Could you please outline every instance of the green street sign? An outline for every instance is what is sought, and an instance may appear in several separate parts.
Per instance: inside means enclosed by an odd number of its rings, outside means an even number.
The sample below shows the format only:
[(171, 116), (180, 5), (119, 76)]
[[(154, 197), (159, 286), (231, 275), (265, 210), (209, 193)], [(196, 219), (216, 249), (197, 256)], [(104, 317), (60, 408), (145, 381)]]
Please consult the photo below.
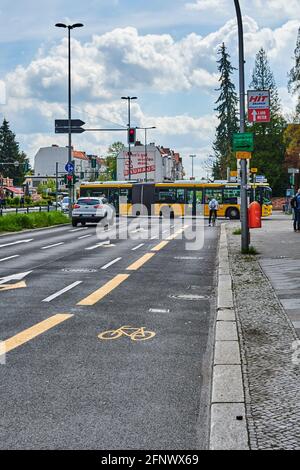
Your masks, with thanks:
[(239, 133), (233, 135), (233, 151), (236, 152), (244, 151), (249, 152), (253, 152), (254, 150), (254, 135), (251, 133)]

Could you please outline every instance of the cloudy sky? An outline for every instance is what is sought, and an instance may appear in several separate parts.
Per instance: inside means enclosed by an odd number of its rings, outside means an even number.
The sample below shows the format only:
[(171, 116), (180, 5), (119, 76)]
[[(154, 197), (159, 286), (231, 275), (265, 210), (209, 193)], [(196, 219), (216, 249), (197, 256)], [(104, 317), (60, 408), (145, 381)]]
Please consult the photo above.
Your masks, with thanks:
[[(42, 2), (35, 0), (2, 0), (0, 7), (0, 39), (1, 43), (0, 66), (0, 118), (7, 117), (23, 149), (32, 160), (39, 147), (54, 144), (67, 145), (67, 137), (54, 135), (54, 119), (67, 117), (67, 43), (64, 30), (53, 27), (56, 22), (84, 22), (85, 28), (73, 31), (73, 117), (83, 119), (89, 127), (118, 127), (127, 125), (127, 106), (119, 98), (124, 95), (138, 96), (139, 100), (132, 105), (132, 126), (156, 126), (157, 130), (149, 131), (149, 140), (174, 149), (182, 154), (188, 177), (191, 172), (190, 153), (199, 156), (195, 165), (196, 177), (205, 174), (201, 163), (210, 155), (216, 122), (214, 110), (217, 82), (216, 60), (218, 47), (224, 40), (232, 57), (233, 64), (237, 67), (237, 32), (233, 0), (153, 0), (149, 2), (139, 0), (46, 0)], [(294, 102), (287, 92), (287, 73), (291, 66), (300, 20), (300, 0), (239, 0), (244, 17), (247, 86), (249, 83), (255, 55), (262, 45), (267, 51), (279, 90), (284, 112), (288, 113), (294, 108)], [(104, 154), (109, 144), (115, 140), (126, 141), (126, 132), (115, 133), (87, 133), (74, 137), (74, 146), (89, 153)]]

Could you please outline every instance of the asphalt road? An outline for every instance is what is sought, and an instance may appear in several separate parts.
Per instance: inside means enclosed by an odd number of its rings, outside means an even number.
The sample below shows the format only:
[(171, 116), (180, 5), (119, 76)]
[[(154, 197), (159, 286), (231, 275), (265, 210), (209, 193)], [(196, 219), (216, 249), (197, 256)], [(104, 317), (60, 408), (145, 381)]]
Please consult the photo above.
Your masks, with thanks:
[[(208, 413), (212, 360), (212, 334), (215, 311), (215, 274), (218, 228), (205, 228), (204, 246), (189, 251), (182, 233), (187, 233), (194, 221), (175, 221), (170, 233), (167, 222), (153, 221), (152, 235), (148, 237), (148, 219), (118, 219), (123, 239), (111, 240), (110, 245), (96, 237), (96, 227), (74, 229), (69, 226), (0, 236), (0, 340), (7, 351), (5, 364), (0, 365), (0, 449), (203, 449), (207, 447), (209, 417)], [(149, 339), (137, 341), (119, 331), (122, 326), (137, 328), (145, 327)], [(118, 330), (117, 339), (102, 339), (97, 336), (108, 330)], [(123, 330), (129, 335), (135, 330)], [(131, 238), (125, 237), (128, 228)]]

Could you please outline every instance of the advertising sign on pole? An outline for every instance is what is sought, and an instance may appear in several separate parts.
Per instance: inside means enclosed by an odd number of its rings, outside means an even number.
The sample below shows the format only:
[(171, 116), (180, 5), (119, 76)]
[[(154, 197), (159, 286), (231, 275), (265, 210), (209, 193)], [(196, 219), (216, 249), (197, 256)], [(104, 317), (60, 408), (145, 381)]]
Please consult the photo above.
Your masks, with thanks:
[(263, 89), (258, 91), (248, 91), (248, 121), (252, 123), (265, 123), (270, 122), (270, 93), (268, 90), (264, 91)]

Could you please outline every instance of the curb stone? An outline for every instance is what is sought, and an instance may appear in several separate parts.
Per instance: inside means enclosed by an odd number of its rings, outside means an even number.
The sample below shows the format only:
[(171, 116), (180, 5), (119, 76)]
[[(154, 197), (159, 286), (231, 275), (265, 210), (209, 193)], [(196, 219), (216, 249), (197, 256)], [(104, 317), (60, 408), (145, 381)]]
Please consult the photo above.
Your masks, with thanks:
[(210, 450), (249, 450), (249, 440), (247, 423), (240, 350), (238, 338), (238, 330), (234, 308), (232, 286), (232, 280), (229, 268), (229, 261), (227, 244), (226, 225), (222, 223), (219, 250), (218, 287), (217, 320), (216, 326), (212, 388), (211, 409), (210, 440), (209, 445)]

